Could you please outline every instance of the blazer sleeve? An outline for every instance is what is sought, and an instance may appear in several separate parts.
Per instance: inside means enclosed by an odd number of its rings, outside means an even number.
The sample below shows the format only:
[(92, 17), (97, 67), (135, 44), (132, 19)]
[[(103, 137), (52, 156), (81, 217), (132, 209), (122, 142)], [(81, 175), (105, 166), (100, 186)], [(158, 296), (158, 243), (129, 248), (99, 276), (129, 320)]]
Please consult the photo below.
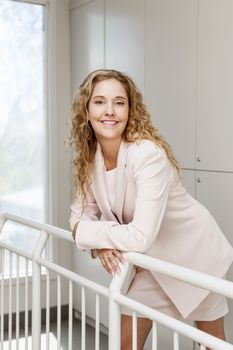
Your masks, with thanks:
[(110, 221), (100, 221), (96, 222), (84, 221), (80, 221), (76, 238), (76, 243), (79, 249), (105, 248), (118, 249), (122, 251), (128, 251), (143, 252), (147, 251), (158, 234), (165, 210), (170, 190), (172, 176), (174, 170), (166, 155), (165, 151), (150, 141), (144, 141), (138, 144), (133, 144), (129, 147), (126, 165), (130, 174), (134, 178), (136, 185), (136, 198), (132, 198), (135, 202), (135, 209), (132, 222), (122, 225), (116, 222)]
[(72, 231), (74, 228), (75, 223), (80, 220), (88, 221), (96, 221), (100, 219), (101, 213), (90, 187), (89, 188), (87, 194), (86, 201), (83, 212), (82, 209), (82, 205), (80, 197), (77, 194), (71, 206), (71, 215), (69, 220), (70, 226)]
[[(87, 221), (96, 221), (100, 220), (101, 213), (90, 187), (89, 188), (87, 194), (86, 203), (84, 208), (82, 211), (82, 205), (80, 197), (77, 194), (71, 206), (71, 215), (69, 220), (71, 231), (73, 231), (74, 227), (77, 222), (82, 220)], [(96, 249), (90, 249), (89, 253), (91, 254), (92, 258), (96, 258), (98, 254), (97, 253)], [(83, 248), (83, 250), (89, 249), (87, 248)], [(78, 227), (81, 224), (79, 223)]]

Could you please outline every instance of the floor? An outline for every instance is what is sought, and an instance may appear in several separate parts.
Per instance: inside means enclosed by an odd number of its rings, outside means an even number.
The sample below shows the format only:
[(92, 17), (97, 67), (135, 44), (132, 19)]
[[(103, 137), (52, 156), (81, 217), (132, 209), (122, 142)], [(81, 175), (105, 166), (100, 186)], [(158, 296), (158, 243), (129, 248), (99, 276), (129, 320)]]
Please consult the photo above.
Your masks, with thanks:
[[(80, 320), (73, 318), (73, 341), (72, 350), (81, 350), (81, 324)], [(95, 329), (87, 325), (86, 328), (86, 345), (85, 350), (95, 350)], [(68, 321), (61, 321), (61, 343), (60, 350), (68, 350)], [(57, 340), (56, 336), (57, 332), (57, 324), (52, 322), (50, 329), (50, 345), (49, 349), (53, 350), (57, 349)], [(99, 350), (108, 350), (108, 337), (104, 334), (100, 332), (100, 343)], [(0, 350), (16, 350), (16, 342), (14, 338), (11, 343), (11, 348), (8, 341), (4, 341), (3, 348)], [(27, 349), (25, 342), (25, 339), (23, 331), (20, 333), (19, 346), (19, 350), (23, 350)], [(41, 350), (46, 350), (46, 337), (45, 328), (42, 328), (41, 343)], [(32, 340), (30, 335), (28, 338), (28, 350), (31, 350), (31, 344)], [(8, 338), (8, 334), (6, 332), (5, 337)], [(14, 334), (11, 336), (14, 337)]]

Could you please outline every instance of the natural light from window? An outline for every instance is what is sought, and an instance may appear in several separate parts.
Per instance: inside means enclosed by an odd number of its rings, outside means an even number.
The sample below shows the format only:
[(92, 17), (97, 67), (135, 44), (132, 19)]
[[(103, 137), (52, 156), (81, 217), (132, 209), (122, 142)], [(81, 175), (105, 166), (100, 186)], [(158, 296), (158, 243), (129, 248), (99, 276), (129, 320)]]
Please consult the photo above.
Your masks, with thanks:
[[(0, 7), (0, 175), (0, 213), (7, 212), (32, 218), (43, 223), (46, 219), (47, 213), (47, 200), (46, 195), (47, 191), (46, 128), (45, 83), (45, 31), (44, 27), (45, 15), (45, 7), (37, 4), (7, 0), (0, 0)], [(31, 252), (35, 242), (38, 232), (9, 222), (4, 227), (0, 239), (12, 244), (25, 251)]]

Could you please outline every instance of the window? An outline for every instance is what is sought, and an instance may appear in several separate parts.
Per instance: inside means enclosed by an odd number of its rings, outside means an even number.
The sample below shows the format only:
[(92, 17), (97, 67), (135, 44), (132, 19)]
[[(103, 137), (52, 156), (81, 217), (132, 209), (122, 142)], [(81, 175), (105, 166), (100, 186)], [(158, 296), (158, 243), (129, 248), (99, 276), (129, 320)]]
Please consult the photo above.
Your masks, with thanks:
[[(0, 7), (0, 110), (0, 212), (10, 212), (22, 216), (26, 216), (44, 222), (47, 218), (47, 197), (46, 199), (48, 177), (47, 160), (46, 125), (45, 72), (45, 35), (44, 26), (45, 18), (45, 6), (37, 4), (7, 0), (1, 0)], [(8, 223), (4, 227), (0, 238), (26, 251), (31, 251), (38, 234), (36, 230), (31, 230), (29, 235), (26, 227)]]

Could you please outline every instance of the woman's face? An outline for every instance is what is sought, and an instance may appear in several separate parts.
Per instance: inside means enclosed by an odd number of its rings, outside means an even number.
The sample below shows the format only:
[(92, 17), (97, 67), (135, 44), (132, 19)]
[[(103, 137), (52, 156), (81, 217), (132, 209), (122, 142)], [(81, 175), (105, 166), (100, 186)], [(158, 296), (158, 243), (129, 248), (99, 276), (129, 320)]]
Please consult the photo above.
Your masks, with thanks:
[(111, 79), (107, 79), (97, 83), (94, 88), (88, 106), (88, 119), (90, 122), (95, 133), (96, 138), (100, 142), (109, 140), (119, 142), (122, 140), (122, 135), (126, 126), (128, 119), (129, 110), (129, 106), (127, 94), (123, 84), (116, 79), (112, 78)]

